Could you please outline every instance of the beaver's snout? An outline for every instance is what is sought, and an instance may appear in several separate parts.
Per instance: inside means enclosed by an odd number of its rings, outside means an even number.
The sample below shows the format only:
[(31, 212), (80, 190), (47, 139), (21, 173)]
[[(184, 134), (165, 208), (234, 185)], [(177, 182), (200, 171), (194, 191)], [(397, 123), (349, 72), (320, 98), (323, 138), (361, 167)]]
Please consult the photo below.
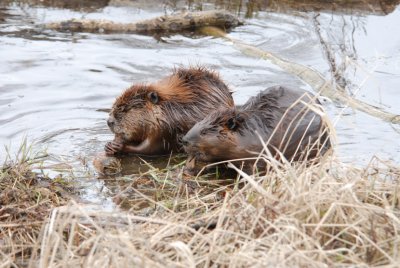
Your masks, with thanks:
[(182, 144), (185, 148), (186, 147), (189, 145), (189, 142), (186, 138), (185, 140), (185, 136), (182, 140)]
[(199, 141), (199, 136), (196, 130), (196, 128), (192, 128), (182, 139), (182, 144), (184, 147), (185, 151), (190, 148), (190, 149), (197, 148), (197, 145)]
[(110, 116), (107, 120), (107, 124), (112, 131), (114, 130), (115, 120), (114, 118)]
[(201, 159), (203, 154), (202, 153), (198, 145), (198, 138), (195, 137), (191, 135), (190, 131), (187, 136), (186, 134), (182, 139), (182, 144), (185, 151), (188, 155), (188, 157), (184, 170), (184, 174), (189, 175), (196, 175), (200, 170), (200, 169), (197, 162)]
[(182, 139), (182, 144), (185, 151), (188, 155), (190, 157), (196, 157), (199, 153), (200, 150), (199, 145), (199, 137), (195, 136), (197, 135), (192, 135), (192, 133), (190, 130)]
[(184, 148), (184, 150), (188, 153), (189, 153), (197, 149), (196, 143), (194, 141), (184, 137), (182, 140), (182, 144)]

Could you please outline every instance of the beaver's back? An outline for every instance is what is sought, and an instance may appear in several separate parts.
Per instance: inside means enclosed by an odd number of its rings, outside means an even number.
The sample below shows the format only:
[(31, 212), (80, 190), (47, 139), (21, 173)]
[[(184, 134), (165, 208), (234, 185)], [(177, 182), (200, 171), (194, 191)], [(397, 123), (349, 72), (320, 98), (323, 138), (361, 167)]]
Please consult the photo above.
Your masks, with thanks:
[(254, 117), (258, 117), (257, 123), (264, 131), (263, 137), (265, 142), (269, 142), (269, 147), (273, 150), (279, 150), (289, 160), (298, 160), (304, 158), (314, 158), (320, 149), (324, 152), (331, 146), (326, 131), (326, 126), (321, 117), (314, 111), (320, 109), (315, 106), (320, 104), (317, 98), (310, 93), (302, 90), (297, 90), (280, 86), (274, 86), (263, 91), (256, 96), (252, 98), (243, 106), (242, 110), (252, 113)]

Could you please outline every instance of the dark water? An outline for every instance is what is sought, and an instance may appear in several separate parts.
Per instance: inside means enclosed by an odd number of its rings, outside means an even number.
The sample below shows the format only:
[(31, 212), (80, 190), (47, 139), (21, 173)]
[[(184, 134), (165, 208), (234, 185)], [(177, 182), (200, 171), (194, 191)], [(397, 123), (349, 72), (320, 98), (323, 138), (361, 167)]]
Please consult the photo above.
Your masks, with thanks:
[[(23, 137), (27, 136), (29, 141), (36, 141), (36, 147), (45, 148), (53, 156), (74, 166), (84, 165), (84, 172), (95, 174), (90, 162), (112, 136), (106, 125), (107, 114), (98, 109), (109, 108), (118, 94), (133, 83), (156, 80), (170, 73), (172, 68), (177, 65), (201, 64), (217, 70), (235, 92), (234, 97), (238, 104), (244, 103), (248, 97), (269, 86), (280, 84), (312, 90), (309, 86), (292, 75), (265, 61), (243, 55), (225, 41), (209, 37), (193, 37), (174, 35), (160, 39), (132, 34), (74, 34), (40, 30), (36, 25), (43, 23), (74, 18), (101, 18), (124, 22), (150, 18), (185, 8), (198, 9), (213, 9), (214, 4), (199, 4), (195, 1), (172, 1), (162, 4), (156, 1), (97, 1), (95, 6), (83, 5), (84, 1), (45, 1), (41, 3), (51, 3), (53, 7), (37, 5), (40, 1), (0, 1), (0, 7), (0, 144), (8, 145), (12, 152), (16, 151)], [(218, 8), (226, 7), (246, 18), (246, 24), (233, 30), (231, 36), (292, 61), (313, 67), (329, 79), (335, 79), (359, 99), (396, 114), (400, 114), (400, 37), (398, 27), (400, 23), (400, 10), (396, 3), (386, 6), (378, 5), (374, 8), (361, 3), (352, 10), (348, 7), (337, 7), (332, 11), (330, 6), (318, 6), (320, 1), (312, 1), (323, 12), (311, 11), (313, 5), (300, 7), (273, 1), (268, 4), (253, 5), (256, 1), (218, 1)], [(400, 128), (357, 111), (326, 101), (323, 105), (335, 123), (338, 139), (337, 153), (346, 162), (366, 163), (373, 155), (399, 162), (400, 150)], [(88, 193), (88, 198), (97, 196), (102, 183), (98, 181), (86, 181), (95, 188)], [(0, 160), (5, 159), (5, 150), (1, 148)], [(27, 2), (38, 2), (28, 6)], [(339, 75), (332, 75), (332, 70)]]

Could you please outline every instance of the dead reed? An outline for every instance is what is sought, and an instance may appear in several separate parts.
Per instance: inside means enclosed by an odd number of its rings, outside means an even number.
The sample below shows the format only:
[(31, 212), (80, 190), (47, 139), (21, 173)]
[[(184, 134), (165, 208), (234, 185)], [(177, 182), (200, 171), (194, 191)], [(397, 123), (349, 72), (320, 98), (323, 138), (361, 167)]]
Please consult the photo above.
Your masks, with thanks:
[[(257, 176), (240, 173), (245, 185), (240, 187), (236, 184), (217, 187), (214, 193), (200, 194), (196, 191), (182, 195), (176, 193), (173, 199), (174, 206), (168, 208), (160, 201), (154, 201), (155, 210), (145, 218), (132, 211), (101, 212), (89, 209), (75, 202), (53, 209), (50, 218), (43, 227), (37, 250), (31, 261), (31, 267), (69, 267), (81, 265), (87, 267), (131, 267), (136, 265), (158, 267), (198, 267), (221, 266), (244, 267), (252, 266), (275, 267), (360, 267), (375, 266), (396, 267), (400, 261), (400, 215), (399, 190), (400, 168), (375, 158), (366, 167), (360, 168), (327, 158), (312, 166), (300, 165), (284, 165), (270, 170), (266, 176)], [(269, 161), (268, 156), (263, 156), (264, 160)]]
[(0, 267), (13, 267), (26, 266), (35, 247), (41, 229), (51, 210), (55, 207), (66, 204), (69, 197), (69, 191), (66, 190), (66, 186), (56, 180), (51, 180), (47, 176), (40, 172), (33, 172), (33, 166), (39, 167), (45, 155), (44, 153), (33, 153), (31, 146), (28, 145), (25, 138), (15, 156), (11, 157), (6, 147), (7, 158), (0, 170)]

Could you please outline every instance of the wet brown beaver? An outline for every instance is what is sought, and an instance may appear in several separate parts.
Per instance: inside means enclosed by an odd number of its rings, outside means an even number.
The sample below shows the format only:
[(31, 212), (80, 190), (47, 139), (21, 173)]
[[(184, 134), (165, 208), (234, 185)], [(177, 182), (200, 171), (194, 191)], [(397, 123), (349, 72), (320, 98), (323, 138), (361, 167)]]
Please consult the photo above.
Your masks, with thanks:
[(288, 161), (294, 161), (310, 159), (315, 157), (320, 153), (324, 153), (330, 146), (329, 135), (320, 115), (309, 109), (311, 105), (320, 104), (310, 94), (304, 91), (291, 89), (279, 86), (275, 86), (264, 90), (256, 96), (251, 98), (242, 106), (238, 108), (226, 108), (220, 109), (209, 115), (195, 125), (183, 138), (184, 147), (189, 156), (186, 168), (187, 173), (195, 173), (196, 161), (205, 162), (213, 162), (245, 158), (254, 158), (264, 148), (260, 138), (266, 143), (268, 149), (274, 157), (280, 159), (280, 152)]
[(155, 83), (150, 84), (134, 85), (121, 94), (113, 104), (107, 123), (115, 137), (113, 141), (106, 144), (105, 149), (107, 155), (113, 155), (119, 153), (130, 153), (146, 155), (160, 155), (182, 150), (181, 139), (191, 127), (217, 108), (225, 108), (234, 107), (234, 102), (229, 89), (225, 83), (221, 80), (216, 72), (208, 70), (202, 67), (192, 67), (174, 69), (173, 74)]

